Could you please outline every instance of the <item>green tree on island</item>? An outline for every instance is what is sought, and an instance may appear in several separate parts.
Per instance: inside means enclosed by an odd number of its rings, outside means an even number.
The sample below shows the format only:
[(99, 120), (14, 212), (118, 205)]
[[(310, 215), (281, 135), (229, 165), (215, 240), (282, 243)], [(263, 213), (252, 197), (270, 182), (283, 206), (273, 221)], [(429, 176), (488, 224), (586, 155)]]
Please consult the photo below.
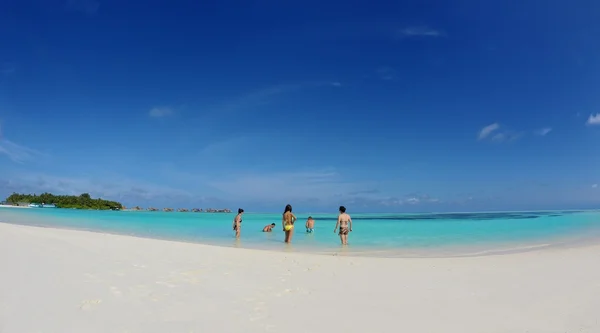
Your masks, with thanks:
[(92, 199), (89, 193), (84, 193), (78, 196), (60, 195), (54, 195), (50, 193), (43, 193), (39, 195), (12, 193), (6, 200), (6, 202), (14, 204), (23, 203), (53, 204), (60, 208), (91, 209), (100, 210), (119, 209), (123, 208), (122, 204), (118, 202), (101, 199)]

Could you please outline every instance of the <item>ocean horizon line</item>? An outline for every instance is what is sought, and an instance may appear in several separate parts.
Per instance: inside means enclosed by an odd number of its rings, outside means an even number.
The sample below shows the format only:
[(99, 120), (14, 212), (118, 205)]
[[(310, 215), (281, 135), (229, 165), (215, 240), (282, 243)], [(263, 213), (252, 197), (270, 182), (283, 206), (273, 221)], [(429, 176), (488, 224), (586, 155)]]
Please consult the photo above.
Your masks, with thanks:
[[(573, 209), (537, 209), (503, 210), (476, 210), (466, 211), (431, 211), (409, 212), (388, 212), (384, 211), (378, 212), (372, 211), (368, 212), (360, 211), (348, 211), (349, 214), (365, 215), (370, 214), (395, 214), (402, 215), (447, 214), (464, 214), (483, 213), (481, 214), (490, 213), (517, 213), (540, 212), (595, 212), (600, 211), (600, 208), (578, 209)], [(190, 211), (186, 212), (175, 211), (169, 212), (165, 212), (161, 210), (156, 211), (124, 209), (120, 211), (135, 212), (169, 213), (198, 213), (221, 214), (237, 214), (237, 210), (227, 213), (223, 212), (194, 212)], [(309, 212), (302, 211), (293, 213), (297, 215), (326, 214), (337, 214), (337, 211), (323, 212)], [(244, 210), (244, 214), (282, 214), (282, 212), (252, 211)]]

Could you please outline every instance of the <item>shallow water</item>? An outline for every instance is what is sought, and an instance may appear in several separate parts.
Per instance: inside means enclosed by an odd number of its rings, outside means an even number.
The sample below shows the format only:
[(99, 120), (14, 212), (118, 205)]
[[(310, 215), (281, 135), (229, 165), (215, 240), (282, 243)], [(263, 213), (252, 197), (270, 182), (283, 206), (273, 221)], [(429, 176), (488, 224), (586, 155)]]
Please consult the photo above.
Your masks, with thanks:
[[(600, 239), (600, 211), (497, 212), (487, 213), (403, 214), (351, 214), (354, 223), (348, 247), (341, 247), (338, 235), (333, 233), (337, 215), (329, 214), (312, 214), (316, 221), (314, 234), (305, 234), (304, 223), (308, 214), (299, 214), (292, 245), (284, 244), (280, 214), (258, 214), (246, 213), (243, 218), (241, 239), (236, 241), (232, 228), (232, 220), (235, 214), (215, 213), (202, 213), (111, 211), (91, 211), (64, 209), (38, 208), (25, 209), (0, 208), (0, 221), (17, 224), (83, 230), (228, 246), (263, 249), (376, 256), (435, 256), (480, 255), (529, 250), (568, 243), (578, 243)], [(277, 224), (273, 233), (261, 233), (262, 227), (273, 222)]]

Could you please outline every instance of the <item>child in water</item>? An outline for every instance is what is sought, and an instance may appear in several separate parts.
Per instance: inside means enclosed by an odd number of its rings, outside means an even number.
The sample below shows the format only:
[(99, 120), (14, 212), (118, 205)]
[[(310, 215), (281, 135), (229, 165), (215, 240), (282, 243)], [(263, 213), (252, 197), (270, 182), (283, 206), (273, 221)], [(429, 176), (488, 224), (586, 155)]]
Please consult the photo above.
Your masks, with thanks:
[(309, 216), (307, 220), (305, 225), (307, 234), (308, 233), (313, 233), (314, 231), (314, 224), (315, 222), (311, 215)]

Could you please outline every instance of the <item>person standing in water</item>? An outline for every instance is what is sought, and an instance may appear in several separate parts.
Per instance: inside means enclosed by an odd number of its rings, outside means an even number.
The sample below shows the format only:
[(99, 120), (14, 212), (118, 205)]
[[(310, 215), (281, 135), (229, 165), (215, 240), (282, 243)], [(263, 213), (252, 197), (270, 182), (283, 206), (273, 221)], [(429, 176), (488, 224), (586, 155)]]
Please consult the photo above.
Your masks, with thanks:
[(240, 238), (241, 229), (242, 217), (244, 210), (241, 208), (238, 209), (238, 213), (235, 217), (233, 221), (233, 230), (234, 230), (236, 234), (235, 236), (236, 238)]
[(282, 222), (283, 230), (285, 233), (285, 243), (290, 243), (293, 235), (294, 222), (296, 221), (296, 217), (295, 216), (292, 212), (292, 207), (289, 203), (285, 208), (282, 218)]
[(313, 233), (314, 231), (314, 224), (315, 222), (311, 215), (309, 216), (307, 220), (305, 225), (307, 234), (308, 233)]
[(343, 206), (339, 206), (339, 213), (334, 232), (335, 234), (339, 226), (339, 234), (342, 245), (347, 245), (348, 235), (352, 230), (352, 221), (350, 215), (346, 213), (346, 208)]

